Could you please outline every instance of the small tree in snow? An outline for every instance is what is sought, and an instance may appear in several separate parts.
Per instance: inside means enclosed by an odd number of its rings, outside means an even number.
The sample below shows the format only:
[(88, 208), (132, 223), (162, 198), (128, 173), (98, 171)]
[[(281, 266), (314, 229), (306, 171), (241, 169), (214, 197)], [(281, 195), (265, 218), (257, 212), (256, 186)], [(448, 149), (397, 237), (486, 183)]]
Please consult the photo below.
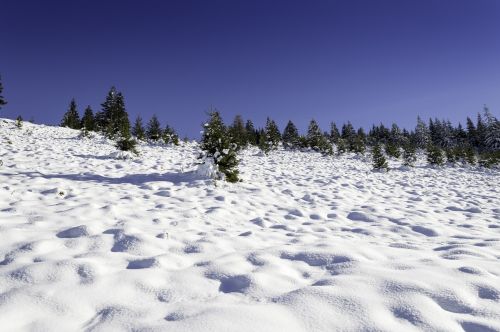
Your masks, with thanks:
[(179, 145), (179, 137), (173, 128), (168, 125), (167, 125), (163, 131), (162, 133), (162, 137), (164, 141), (166, 144), (170, 144)]
[(218, 111), (214, 110), (209, 113), (209, 120), (204, 126), (201, 148), (203, 152), (204, 163), (208, 158), (217, 168), (216, 179), (224, 179), (229, 182), (237, 182), (239, 179), (238, 162), (236, 151), (236, 144), (232, 143), (222, 119)]
[(289, 120), (285, 128), (282, 137), (284, 148), (295, 149), (299, 147), (299, 135), (298, 130), (294, 123), (290, 120)]
[(146, 133), (149, 140), (157, 141), (161, 138), (161, 134), (162, 132), (160, 123), (156, 115), (153, 115), (149, 122), (148, 121), (147, 129)]
[(21, 115), (19, 115), (16, 119), (16, 124), (15, 124), (17, 128), (20, 128), (18, 129), (22, 128), (23, 124), (23, 119)]
[(86, 131), (93, 131), (95, 130), (95, 126), (94, 115), (92, 110), (90, 106), (87, 106), (87, 107), (84, 112), (84, 114), (81, 121), (81, 128), (85, 130)]
[(1, 80), (1, 76), (0, 78), (0, 109), (7, 104), (7, 102), (3, 96), (2, 97), (3, 87)]
[(442, 150), (438, 147), (434, 145), (430, 144), (427, 147), (426, 152), (427, 160), (430, 165), (434, 165), (439, 166), (444, 164), (444, 159)]
[(73, 129), (80, 129), (80, 118), (77, 109), (76, 103), (74, 97), (71, 101), (67, 112), (65, 113), (61, 122), (61, 126), (63, 127), (67, 127)]
[(376, 170), (387, 170), (388, 168), (388, 164), (385, 157), (382, 152), (381, 145), (377, 144), (373, 147), (372, 152), (372, 161), (373, 169)]
[(275, 121), (268, 117), (266, 123), (265, 129), (261, 134), (259, 138), (259, 148), (267, 154), (269, 152), (278, 148), (279, 143), (281, 139), (281, 135), (277, 125), (276, 125)]
[(132, 135), (135, 137), (139, 140), (144, 140), (145, 138), (145, 129), (142, 122), (142, 118), (139, 116), (137, 116), (137, 117), (132, 128)]
[(404, 165), (408, 167), (412, 167), (415, 165), (416, 159), (416, 150), (414, 145), (409, 143), (403, 145), (403, 165)]

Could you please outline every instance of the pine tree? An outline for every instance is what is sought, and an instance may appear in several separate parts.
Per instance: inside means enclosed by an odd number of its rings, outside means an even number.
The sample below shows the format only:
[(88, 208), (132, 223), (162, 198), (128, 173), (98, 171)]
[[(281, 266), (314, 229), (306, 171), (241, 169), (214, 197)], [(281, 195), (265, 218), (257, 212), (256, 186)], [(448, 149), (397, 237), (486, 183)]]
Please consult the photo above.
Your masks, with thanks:
[(312, 119), (309, 124), (306, 139), (307, 137), (308, 146), (314, 150), (319, 151), (322, 142), (323, 136), (320, 128), (316, 121)]
[(340, 134), (338, 129), (335, 123), (333, 122), (331, 122), (330, 127), (330, 132), (329, 136), (330, 140), (333, 144), (337, 144), (337, 143), (340, 138)]
[(500, 121), (495, 118), (490, 112), (488, 108), (485, 105), (484, 110), (484, 116), (486, 120), (485, 127), (486, 125), (485, 132), (485, 140), (484, 144), (486, 148), (490, 151), (500, 151)]
[(269, 151), (277, 149), (281, 139), (281, 135), (277, 125), (274, 121), (268, 117), (266, 121), (266, 125), (263, 134), (265, 135), (260, 137), (259, 142), (259, 147), (266, 153), (270, 152)]
[(403, 145), (403, 165), (404, 165), (408, 167), (412, 167), (415, 165), (416, 161), (416, 150), (413, 144), (408, 143)]
[(145, 131), (141, 116), (137, 116), (133, 127), (132, 128), (132, 135), (138, 139), (139, 140), (144, 140), (145, 138)]
[(245, 125), (245, 131), (247, 135), (247, 142), (250, 144), (255, 146), (258, 145), (258, 139), (259, 137), (258, 132), (255, 128), (253, 123), (251, 120), (247, 120), (246, 124)]
[(81, 125), (76, 103), (74, 97), (71, 101), (67, 112), (65, 113), (61, 122), (61, 126), (63, 127), (67, 127), (73, 129), (80, 129), (80, 125)]
[(125, 107), (124, 98), (121, 92), (118, 92), (115, 87), (112, 87), (108, 93), (105, 100), (101, 105), (102, 107), (102, 111), (96, 114), (96, 121), (98, 128), (111, 138), (120, 137), (126, 137), (130, 136), (130, 124)]
[(487, 127), (482, 118), (481, 114), (478, 113), (477, 117), (476, 130), (476, 140), (477, 138), (476, 144), (476, 148), (481, 152), (485, 150), (485, 143), (486, 137)]
[(209, 121), (204, 126), (201, 148), (204, 153), (204, 158), (210, 158), (218, 168), (219, 175), (218, 176), (219, 179), (224, 179), (229, 182), (237, 182), (239, 173), (238, 168), (238, 162), (235, 144), (231, 142), (226, 128), (218, 111), (212, 110), (209, 114)]
[(237, 151), (246, 147), (248, 143), (248, 137), (243, 120), (241, 116), (242, 115), (236, 115), (234, 120), (232, 126), (229, 127), (229, 134), (233, 143), (237, 144)]
[(471, 165), (475, 165), (476, 163), (476, 156), (473, 148), (469, 145), (470, 146), (465, 147), (464, 152), (465, 156), (464, 158), (465, 162)]
[(444, 164), (444, 160), (442, 150), (438, 147), (434, 145), (430, 144), (429, 143), (426, 150), (427, 160), (430, 165), (435, 165), (439, 166)]
[(377, 144), (373, 147), (372, 152), (372, 161), (373, 169), (376, 170), (387, 170), (388, 168), (388, 164), (382, 152), (380, 144)]
[(87, 107), (84, 112), (84, 114), (81, 121), (81, 128), (85, 128), (86, 131), (94, 131), (95, 129), (94, 119), (94, 115), (92, 110), (90, 106), (87, 106)]
[(468, 117), (467, 118), (466, 122), (467, 132), (467, 138), (468, 144), (472, 147), (478, 146), (477, 145), (477, 140), (478, 142), (477, 133), (474, 122)]
[(1, 75), (0, 77), (0, 109), (7, 104), (7, 102), (3, 96), (2, 97), (3, 87), (1, 80)]
[(400, 147), (393, 142), (388, 142), (385, 146), (385, 151), (387, 155), (396, 159), (399, 159), (401, 155), (401, 152)]
[(146, 133), (146, 135), (149, 140), (158, 141), (160, 138), (162, 134), (161, 126), (159, 121), (156, 115), (154, 114), (148, 123)]
[(283, 132), (282, 139), (284, 147), (290, 149), (295, 149), (299, 147), (299, 135), (298, 130), (294, 123), (290, 120), (289, 120)]
[(173, 128), (168, 125), (166, 125), (166, 126), (162, 133), (162, 137), (165, 143), (167, 144), (171, 143), (175, 145), (179, 145), (179, 137)]

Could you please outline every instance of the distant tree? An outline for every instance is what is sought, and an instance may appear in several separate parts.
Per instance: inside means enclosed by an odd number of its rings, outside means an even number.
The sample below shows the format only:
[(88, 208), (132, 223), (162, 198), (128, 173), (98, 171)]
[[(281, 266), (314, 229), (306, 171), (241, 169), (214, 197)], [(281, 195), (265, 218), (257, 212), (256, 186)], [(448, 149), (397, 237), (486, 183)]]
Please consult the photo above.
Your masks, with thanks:
[(414, 145), (408, 142), (409, 143), (404, 144), (403, 147), (403, 165), (407, 166), (408, 167), (412, 167), (415, 165), (416, 161), (416, 150)]
[(309, 124), (306, 139), (307, 137), (308, 146), (313, 149), (319, 151), (320, 147), (322, 143), (323, 136), (320, 128), (317, 122), (313, 119), (312, 119)]
[(477, 116), (476, 129), (476, 137), (477, 141), (476, 142), (476, 146), (477, 150), (481, 151), (481, 152), (485, 150), (486, 146), (485, 146), (487, 130), (487, 126), (482, 117), (480, 113), (479, 112)]
[(373, 169), (376, 170), (387, 170), (388, 168), (388, 164), (382, 152), (380, 144), (377, 144), (373, 147), (372, 152), (372, 161)]
[(329, 136), (330, 140), (332, 143), (337, 144), (339, 139), (341, 137), (338, 129), (335, 123), (333, 122), (331, 122), (330, 127), (330, 132)]
[(142, 120), (141, 116), (137, 116), (133, 126), (132, 129), (132, 135), (138, 139), (139, 140), (144, 140), (146, 136), (145, 129)]
[(258, 132), (255, 128), (253, 123), (251, 120), (247, 120), (246, 124), (245, 125), (245, 131), (247, 135), (247, 142), (250, 144), (255, 146), (258, 145), (259, 136)]
[(414, 143), (417, 148), (421, 149), (425, 149), (429, 142), (430, 141), (429, 132), (428, 128), (424, 121), (418, 116), (417, 119), (417, 126), (416, 124), (414, 135), (415, 141)]
[(118, 92), (115, 87), (112, 87), (108, 93), (105, 100), (101, 105), (103, 111), (96, 113), (96, 123), (98, 128), (110, 138), (123, 137), (121, 138), (130, 136), (130, 122), (125, 107), (124, 98), (121, 92)]
[(269, 151), (277, 149), (281, 139), (281, 135), (277, 125), (274, 120), (273, 120), (268, 117), (266, 121), (266, 125), (264, 131), (259, 140), (259, 146), (264, 152), (268, 153)]
[(139, 154), (137, 150), (137, 142), (129, 133), (128, 136), (123, 137), (123, 136), (118, 138), (115, 145), (119, 150), (124, 151), (128, 151), (136, 155), (138, 155)]
[(154, 114), (148, 123), (146, 133), (146, 135), (149, 140), (158, 141), (161, 137), (162, 134), (161, 125), (156, 115)]
[(237, 144), (237, 151), (246, 147), (248, 143), (248, 136), (246, 131), (244, 122), (241, 116), (242, 115), (236, 115), (234, 119), (233, 124), (228, 128), (229, 134), (233, 143)]
[(166, 144), (170, 144), (171, 143), (175, 145), (179, 145), (179, 137), (175, 130), (171, 127), (168, 125), (166, 125), (166, 126), (162, 133), (162, 137), (164, 141)]
[(467, 133), (467, 139), (469, 146), (473, 147), (477, 146), (478, 141), (477, 132), (474, 122), (469, 118), (471, 117), (467, 117), (466, 123)]
[(82, 118), (80, 126), (81, 128), (85, 128), (86, 131), (94, 131), (95, 129), (95, 121), (93, 112), (90, 106), (87, 106), (87, 107), (84, 112), (84, 114)]
[(7, 104), (7, 102), (3, 96), (2, 97), (3, 87), (1, 80), (1, 75), (0, 77), (0, 109)]
[(486, 106), (484, 107), (485, 127), (485, 140), (484, 144), (488, 151), (500, 151), (500, 121), (494, 117)]
[(299, 148), (300, 144), (299, 139), (299, 135), (298, 130), (294, 123), (290, 120), (289, 120), (284, 130), (282, 137), (283, 144), (285, 148), (294, 149)]
[(444, 159), (442, 150), (438, 147), (434, 145), (430, 144), (429, 143), (426, 150), (427, 160), (430, 165), (435, 165), (439, 166), (444, 164)]
[(73, 129), (80, 129), (80, 118), (77, 110), (77, 106), (74, 98), (73, 98), (70, 103), (69, 107), (66, 113), (65, 113), (61, 122), (61, 126), (63, 127), (67, 127)]
[(15, 124), (17, 128), (21, 129), (23, 125), (23, 119), (21, 115), (18, 115), (17, 119), (16, 117), (16, 122)]
[(387, 155), (396, 159), (399, 159), (401, 156), (401, 151), (399, 146), (395, 143), (391, 141), (392, 142), (387, 142), (385, 146), (385, 151)]
[(239, 179), (238, 162), (235, 144), (231, 142), (229, 135), (221, 117), (218, 111), (212, 110), (209, 114), (209, 120), (204, 126), (202, 141), (200, 146), (204, 154), (204, 159), (211, 159), (218, 169), (218, 179), (224, 179), (229, 182), (237, 182)]

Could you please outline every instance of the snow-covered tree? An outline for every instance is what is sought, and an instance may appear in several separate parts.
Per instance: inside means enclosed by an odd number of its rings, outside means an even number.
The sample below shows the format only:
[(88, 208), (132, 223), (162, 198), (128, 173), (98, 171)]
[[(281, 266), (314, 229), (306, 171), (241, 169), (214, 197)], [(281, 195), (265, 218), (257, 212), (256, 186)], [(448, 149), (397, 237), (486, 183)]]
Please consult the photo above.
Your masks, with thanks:
[(166, 144), (170, 144), (171, 143), (175, 145), (179, 145), (179, 137), (174, 129), (168, 125), (167, 124), (165, 128), (162, 132), (162, 137), (164, 141)]
[(414, 145), (409, 143), (407, 143), (403, 145), (403, 165), (410, 167), (414, 166), (416, 162), (416, 150)]
[(430, 144), (427, 147), (426, 152), (427, 162), (431, 165), (435, 165), (439, 166), (444, 164), (444, 159), (442, 150), (438, 147), (434, 145)]
[(239, 162), (237, 158), (236, 147), (231, 141), (226, 128), (218, 111), (212, 110), (209, 114), (209, 120), (204, 125), (202, 141), (200, 146), (203, 152), (204, 163), (211, 162), (217, 167), (217, 172), (216, 177), (219, 179), (224, 179), (229, 182), (236, 182), (239, 180), (238, 175), (239, 174), (238, 167)]
[(154, 141), (158, 141), (161, 137), (162, 134), (161, 125), (156, 115), (154, 114), (149, 121), (147, 126), (146, 135), (148, 139)]
[(266, 154), (270, 151), (278, 148), (281, 139), (281, 135), (277, 125), (274, 120), (273, 120), (268, 117), (266, 121), (266, 125), (262, 135), (260, 136), (259, 141), (259, 146)]
[(308, 146), (313, 149), (319, 151), (324, 137), (318, 124), (314, 119), (312, 119), (309, 124), (306, 139), (307, 137)]
[(23, 119), (21, 115), (19, 115), (16, 119), (16, 124), (15, 122), (16, 127), (20, 129), (21, 127), (22, 129), (23, 123)]
[(418, 116), (417, 119), (417, 124), (415, 128), (414, 136), (416, 148), (425, 149), (427, 145), (428, 145), (430, 140), (428, 127), (427, 126), (425, 122)]
[(382, 152), (382, 150), (380, 144), (377, 144), (373, 147), (372, 152), (372, 161), (373, 169), (376, 170), (387, 170), (388, 168), (388, 164), (385, 157)]
[(132, 129), (132, 135), (138, 139), (139, 140), (144, 140), (146, 136), (145, 129), (142, 121), (142, 117), (141, 116), (137, 116), (133, 126)]
[(485, 144), (486, 148), (490, 151), (500, 151), (500, 121), (494, 117), (485, 105), (484, 111), (484, 115), (486, 123), (485, 134)]
[(335, 123), (331, 121), (330, 125), (330, 129), (329, 138), (332, 143), (337, 144), (337, 143), (340, 138), (340, 134), (338, 129)]
[(299, 135), (298, 130), (294, 123), (290, 120), (289, 120), (284, 130), (282, 137), (283, 144), (285, 148), (295, 149), (299, 147), (300, 147), (299, 143)]
[(246, 124), (245, 125), (245, 131), (247, 135), (247, 142), (250, 144), (255, 146), (258, 145), (259, 136), (258, 132), (255, 128), (253, 123), (251, 120), (247, 120)]
[(80, 129), (81, 124), (79, 114), (77, 110), (77, 107), (75, 99), (73, 98), (70, 103), (69, 107), (66, 113), (65, 113), (61, 122), (61, 126), (63, 127), (67, 127), (73, 129)]

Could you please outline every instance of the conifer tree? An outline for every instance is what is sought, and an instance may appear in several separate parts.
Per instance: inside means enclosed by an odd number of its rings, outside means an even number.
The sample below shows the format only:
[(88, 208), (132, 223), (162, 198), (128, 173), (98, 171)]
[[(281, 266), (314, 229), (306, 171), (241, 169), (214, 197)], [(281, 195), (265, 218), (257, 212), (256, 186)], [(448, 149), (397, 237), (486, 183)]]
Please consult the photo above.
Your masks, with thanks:
[(373, 147), (372, 152), (372, 161), (373, 169), (376, 170), (387, 170), (388, 168), (388, 164), (382, 152), (382, 150), (380, 144), (377, 144)]
[(162, 133), (162, 137), (164, 141), (166, 144), (170, 144), (171, 143), (175, 145), (179, 145), (179, 137), (174, 129), (168, 125), (166, 125), (166, 126)]
[(80, 118), (77, 109), (77, 107), (75, 99), (73, 98), (70, 103), (69, 107), (66, 113), (65, 113), (61, 122), (61, 126), (63, 127), (67, 127), (73, 129), (80, 129)]
[(476, 163), (476, 156), (473, 148), (469, 145), (470, 146), (466, 146), (464, 150), (465, 157), (464, 158), (466, 163), (470, 164), (471, 165), (475, 165)]
[(299, 146), (299, 135), (298, 130), (294, 123), (290, 120), (289, 120), (284, 130), (282, 137), (283, 144), (285, 148), (294, 149), (298, 148)]
[(427, 147), (426, 151), (427, 161), (430, 165), (435, 165), (439, 166), (444, 164), (444, 159), (442, 151), (439, 147), (435, 146), (436, 145), (429, 144)]
[(500, 121), (495, 118), (490, 112), (488, 108), (485, 105), (484, 110), (484, 114), (486, 122), (485, 125), (485, 147), (490, 151), (500, 151)]
[(403, 145), (403, 165), (407, 166), (408, 167), (412, 167), (415, 165), (416, 161), (416, 150), (414, 145), (409, 143), (407, 143)]
[(3, 109), (1, 108), (7, 104), (7, 102), (3, 96), (2, 97), (3, 87), (1, 80), (1, 75), (0, 78), (0, 110)]
[(247, 135), (247, 142), (250, 144), (255, 146), (258, 145), (259, 136), (258, 132), (255, 128), (253, 123), (251, 120), (247, 120), (246, 124), (245, 125), (245, 131)]
[(218, 179), (224, 179), (229, 182), (237, 182), (239, 173), (238, 168), (238, 162), (235, 144), (231, 142), (226, 128), (218, 111), (212, 110), (209, 114), (209, 121), (204, 126), (201, 148), (204, 153), (204, 158), (208, 158), (211, 159), (218, 169)]
[(145, 130), (144, 125), (143, 125), (141, 116), (137, 116), (133, 126), (132, 129), (132, 135), (138, 139), (139, 140), (144, 140), (145, 138)]
[(331, 122), (330, 127), (330, 132), (329, 137), (330, 141), (334, 144), (338, 144), (337, 143), (340, 138), (340, 134), (338, 129), (335, 123), (333, 122)]
[(242, 115), (236, 115), (234, 120), (232, 126), (229, 127), (229, 134), (233, 143), (237, 144), (237, 151), (246, 147), (248, 143), (248, 137), (243, 120), (241, 116)]
[(316, 121), (312, 119), (309, 124), (306, 139), (307, 137), (308, 146), (314, 150), (319, 151), (322, 144), (323, 138), (323, 136), (320, 128)]
[(158, 141), (160, 138), (162, 134), (161, 126), (159, 121), (156, 115), (154, 114), (148, 123), (146, 133), (147, 137), (149, 140)]
[(118, 92), (115, 87), (112, 87), (108, 93), (105, 100), (101, 105), (103, 110), (96, 115), (96, 121), (100, 130), (104, 132), (109, 138), (126, 137), (130, 136), (130, 124), (125, 107), (124, 98), (121, 92)]
[(94, 115), (92, 110), (90, 106), (87, 106), (87, 107), (84, 112), (84, 114), (81, 121), (81, 128), (85, 128), (86, 131), (94, 131), (95, 129), (94, 119)]
[(423, 120), (418, 116), (417, 119), (417, 125), (416, 125), (414, 134), (415, 142), (416, 147), (420, 149), (425, 149), (428, 144), (430, 139), (429, 135), (429, 131), (427, 126)]
[(266, 125), (263, 133), (264, 135), (260, 137), (259, 142), (259, 147), (266, 153), (270, 152), (269, 151), (277, 149), (281, 139), (281, 135), (279, 130), (276, 124), (273, 120), (268, 117), (266, 121)]

